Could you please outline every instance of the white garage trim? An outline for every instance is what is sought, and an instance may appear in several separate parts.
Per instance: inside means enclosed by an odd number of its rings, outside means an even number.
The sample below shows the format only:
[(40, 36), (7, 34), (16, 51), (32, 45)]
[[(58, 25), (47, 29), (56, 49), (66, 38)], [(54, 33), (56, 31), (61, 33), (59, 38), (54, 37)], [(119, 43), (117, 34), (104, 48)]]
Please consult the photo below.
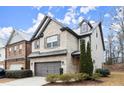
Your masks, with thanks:
[(4, 68), (4, 66), (2, 65), (0, 65), (0, 68)]

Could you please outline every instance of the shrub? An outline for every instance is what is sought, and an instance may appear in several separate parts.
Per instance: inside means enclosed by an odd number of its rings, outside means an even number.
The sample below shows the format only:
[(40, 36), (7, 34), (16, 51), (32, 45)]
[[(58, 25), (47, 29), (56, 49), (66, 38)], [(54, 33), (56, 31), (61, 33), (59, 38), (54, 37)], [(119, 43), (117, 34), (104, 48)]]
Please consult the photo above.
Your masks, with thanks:
[(89, 74), (84, 73), (83, 75), (83, 79), (86, 80), (88, 80), (90, 78)]
[(65, 83), (67, 83), (72, 80), (73, 76), (72, 78), (72, 74), (64, 74), (59, 76), (59, 80), (60, 80)]
[(98, 73), (94, 73), (91, 77), (92, 80), (95, 80), (100, 78), (101, 74)]
[(1, 68), (0, 69), (0, 78), (6, 77), (5, 76), (5, 70)]
[(10, 78), (20, 78), (31, 77), (32, 75), (32, 71), (30, 70), (8, 70), (7, 72), (6, 70), (5, 77)]
[(89, 75), (85, 73), (76, 73), (75, 75), (74, 73), (73, 79), (76, 81), (80, 81), (85, 80), (89, 78)]
[(73, 79), (76, 81), (82, 81), (83, 79), (83, 73), (77, 73), (73, 75)]
[(108, 77), (106, 76), (110, 75), (110, 71), (107, 69), (96, 69), (96, 71), (94, 72), (101, 74), (102, 77)]
[(46, 81), (51, 82), (49, 83), (54, 83), (58, 80), (59, 76), (58, 74), (51, 74), (46, 77)]
[(104, 69), (104, 70), (108, 76), (109, 74), (110, 76), (110, 71), (108, 69)]

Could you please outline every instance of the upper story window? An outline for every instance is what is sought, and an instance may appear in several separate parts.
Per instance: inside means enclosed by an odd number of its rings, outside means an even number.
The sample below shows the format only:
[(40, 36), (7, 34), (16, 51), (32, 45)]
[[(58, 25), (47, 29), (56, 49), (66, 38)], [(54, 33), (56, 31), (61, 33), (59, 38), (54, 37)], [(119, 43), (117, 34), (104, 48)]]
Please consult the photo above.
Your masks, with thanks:
[(35, 50), (36, 49), (40, 48), (40, 39), (36, 40), (35, 39), (34, 45)]
[(14, 51), (16, 51), (17, 50), (17, 46), (14, 46)]
[(59, 46), (59, 41), (60, 43), (59, 38), (59, 36), (58, 35), (54, 35), (54, 36), (47, 37), (46, 42), (46, 47), (49, 48), (54, 48)]
[(82, 24), (82, 32), (87, 32), (88, 30), (88, 24), (84, 23), (86, 24)]
[(11, 46), (8, 50), (8, 55), (10, 56), (12, 50)]
[(98, 33), (96, 31), (96, 37), (98, 37)]
[(19, 48), (20, 49), (22, 49), (22, 45), (20, 43)]
[(22, 44), (20, 44), (19, 47), (19, 54), (21, 54), (22, 46)]
[(11, 50), (13, 49), (9, 48), (9, 52), (13, 51)]

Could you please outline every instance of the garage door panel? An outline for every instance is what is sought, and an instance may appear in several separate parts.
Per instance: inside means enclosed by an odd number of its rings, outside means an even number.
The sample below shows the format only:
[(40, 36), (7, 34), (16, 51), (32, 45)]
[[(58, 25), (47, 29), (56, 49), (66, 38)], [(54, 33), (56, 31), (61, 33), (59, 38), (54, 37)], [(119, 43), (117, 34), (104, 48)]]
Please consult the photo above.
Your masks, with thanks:
[(36, 69), (35, 74), (37, 76), (47, 76), (49, 74), (59, 74), (60, 72), (61, 62), (43, 62), (39, 63), (36, 63), (35, 66), (35, 71)]

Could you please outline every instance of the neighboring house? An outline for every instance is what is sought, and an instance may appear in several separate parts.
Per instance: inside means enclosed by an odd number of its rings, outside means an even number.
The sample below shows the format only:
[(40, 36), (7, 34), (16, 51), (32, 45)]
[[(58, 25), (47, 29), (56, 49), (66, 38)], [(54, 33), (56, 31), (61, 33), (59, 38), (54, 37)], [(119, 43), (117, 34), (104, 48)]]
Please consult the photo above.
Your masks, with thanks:
[(6, 69), (13, 70), (28, 69), (30, 68), (30, 62), (28, 58), (27, 57), (31, 52), (31, 46), (29, 41), (30, 39), (29, 35), (28, 35), (25, 33), (21, 31), (16, 31), (14, 30), (11, 34), (10, 38), (8, 40), (6, 47)]
[(5, 43), (4, 42), (6, 41), (0, 38), (0, 68), (5, 68)]
[(95, 24), (95, 26), (92, 26), (89, 22), (85, 21), (85, 20), (80, 23), (80, 33), (77, 33), (72, 30), (69, 28), (64, 26), (64, 25), (57, 21), (47, 16), (46, 15), (38, 27), (31, 39), (32, 43), (32, 52), (29, 56), (30, 60), (30, 68), (34, 73), (34, 75), (39, 76), (45, 76), (49, 74), (59, 74), (60, 72), (60, 68), (63, 68), (63, 73), (72, 73), (79, 72), (79, 68), (80, 50), (80, 40), (85, 38), (86, 42), (89, 41), (91, 42), (92, 53), (92, 57), (94, 64), (94, 68), (100, 68), (102, 67), (102, 63), (104, 60), (104, 47), (103, 36), (102, 32), (101, 23)]

